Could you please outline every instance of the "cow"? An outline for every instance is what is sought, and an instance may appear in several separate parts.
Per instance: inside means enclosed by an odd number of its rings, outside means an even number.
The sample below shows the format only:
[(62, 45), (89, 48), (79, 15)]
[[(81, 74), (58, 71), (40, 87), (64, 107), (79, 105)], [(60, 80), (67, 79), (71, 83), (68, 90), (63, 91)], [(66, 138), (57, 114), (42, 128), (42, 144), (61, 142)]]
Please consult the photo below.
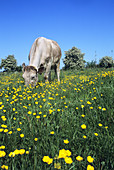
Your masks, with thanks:
[(38, 79), (38, 73), (41, 74), (44, 72), (44, 77), (45, 81), (50, 81), (51, 77), (51, 68), (54, 68), (57, 75), (58, 81), (60, 81), (60, 60), (62, 53), (61, 54), (61, 49), (57, 42), (43, 37), (38, 37), (34, 42), (30, 50), (29, 57), (28, 55), (29, 61), (29, 66), (25, 66), (25, 63), (22, 64), (23, 77), (25, 81), (25, 85), (29, 86), (27, 85), (31, 84), (32, 86), (36, 86)]

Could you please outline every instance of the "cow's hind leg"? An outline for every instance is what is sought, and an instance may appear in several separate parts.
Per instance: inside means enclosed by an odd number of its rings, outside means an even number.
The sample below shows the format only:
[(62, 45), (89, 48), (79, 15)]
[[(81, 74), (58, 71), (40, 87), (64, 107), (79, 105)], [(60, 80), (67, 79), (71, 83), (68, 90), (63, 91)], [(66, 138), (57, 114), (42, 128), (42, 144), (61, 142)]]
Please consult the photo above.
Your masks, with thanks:
[(60, 80), (60, 61), (56, 66), (56, 72), (58, 80), (59, 82)]

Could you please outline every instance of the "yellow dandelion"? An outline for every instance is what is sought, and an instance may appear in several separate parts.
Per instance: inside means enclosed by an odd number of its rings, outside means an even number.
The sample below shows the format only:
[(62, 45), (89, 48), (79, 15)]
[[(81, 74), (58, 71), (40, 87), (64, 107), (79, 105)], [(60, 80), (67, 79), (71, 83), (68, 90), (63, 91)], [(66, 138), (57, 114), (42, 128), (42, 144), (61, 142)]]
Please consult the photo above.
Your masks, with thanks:
[(83, 138), (86, 139), (88, 137), (84, 135)]
[(84, 124), (82, 124), (81, 127), (82, 129), (86, 129), (86, 125)]
[(0, 151), (0, 157), (5, 157), (6, 153), (4, 151)]
[(8, 166), (6, 165), (2, 165), (1, 168), (4, 169), (8, 170)]
[(93, 163), (94, 160), (95, 159), (90, 156), (89, 157), (88, 155), (87, 160), (89, 163)]
[(106, 130), (108, 127), (109, 126), (105, 126)]
[(36, 141), (38, 141), (38, 138), (33, 139)]
[(20, 137), (23, 138), (24, 136), (24, 134), (20, 134)]
[(94, 170), (94, 167), (90, 165), (88, 165), (87, 168), (87, 170)]
[(83, 114), (80, 116), (85, 117), (85, 115)]
[(12, 131), (9, 131), (8, 134), (12, 134)]
[(0, 132), (3, 132), (3, 130), (4, 129), (0, 128)]
[(41, 116), (36, 116), (37, 119), (41, 118), (39, 117)]
[(26, 154), (29, 154), (29, 151), (26, 151)]
[(31, 114), (33, 113), (30, 111), (28, 111), (29, 116)]
[(4, 132), (7, 133), (8, 131), (8, 129), (5, 129)]
[(19, 128), (17, 128), (17, 131), (21, 131), (21, 129)]
[(54, 134), (54, 131), (51, 131), (50, 134)]
[(94, 133), (95, 136), (98, 136), (98, 133)]
[(82, 110), (84, 107), (84, 105), (81, 105)]
[(20, 153), (22, 156), (25, 152), (25, 149), (20, 149)]
[(102, 108), (102, 111), (106, 111), (106, 108)]
[(65, 157), (65, 159), (64, 159), (67, 164), (71, 164), (73, 161), (71, 157)]
[(83, 160), (83, 157), (79, 156), (78, 157), (77, 155), (76, 160), (81, 161)]
[(101, 128), (102, 124), (101, 123), (98, 124)]
[(70, 142), (66, 139), (65, 141), (64, 139), (64, 143), (67, 144)]

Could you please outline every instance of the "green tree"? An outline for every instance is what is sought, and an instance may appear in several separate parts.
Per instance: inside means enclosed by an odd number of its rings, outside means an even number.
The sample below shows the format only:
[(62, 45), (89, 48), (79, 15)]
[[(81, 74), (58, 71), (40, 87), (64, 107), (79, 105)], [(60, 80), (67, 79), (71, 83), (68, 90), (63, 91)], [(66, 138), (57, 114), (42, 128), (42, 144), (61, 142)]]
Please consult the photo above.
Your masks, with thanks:
[(89, 62), (87, 62), (86, 67), (87, 68), (96, 68), (97, 67), (97, 63), (95, 59), (95, 61), (93, 60)]
[(63, 61), (63, 62), (65, 65), (65, 67), (63, 68), (68, 69), (81, 69), (82, 68), (83, 69), (85, 65), (85, 60), (83, 58), (85, 54), (83, 53), (81, 53), (80, 49), (79, 49), (75, 47), (71, 47), (73, 48), (67, 51), (65, 51), (65, 57)]
[(7, 71), (15, 71), (17, 66), (17, 62), (15, 58), (14, 59), (14, 55), (7, 55), (9, 56), (5, 58), (7, 59), (2, 59), (0, 67), (1, 69), (4, 68), (6, 72)]
[(106, 56), (102, 58), (99, 62), (99, 66), (102, 67), (109, 68), (113, 66), (114, 62), (114, 59), (113, 61), (112, 57)]

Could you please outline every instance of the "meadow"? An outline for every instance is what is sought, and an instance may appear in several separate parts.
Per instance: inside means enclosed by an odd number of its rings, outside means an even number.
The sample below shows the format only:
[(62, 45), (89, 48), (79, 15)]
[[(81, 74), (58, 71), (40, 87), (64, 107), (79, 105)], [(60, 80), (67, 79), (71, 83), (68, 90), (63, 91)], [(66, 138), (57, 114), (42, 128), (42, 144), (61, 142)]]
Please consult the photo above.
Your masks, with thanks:
[(1, 74), (0, 77), (0, 165), (1, 169), (18, 170), (52, 170), (56, 169), (67, 170), (110, 170), (114, 168), (113, 160), (114, 140), (113, 136), (114, 130), (113, 124), (114, 120), (113, 114), (114, 96), (113, 98), (114, 86), (114, 70), (112, 69), (97, 70), (93, 69), (89, 69), (82, 71), (61, 71), (61, 81), (60, 83), (52, 77), (53, 81), (45, 83), (42, 76), (39, 77), (39, 81), (36, 87), (27, 87), (24, 85), (24, 81), (22, 77), (22, 73)]

